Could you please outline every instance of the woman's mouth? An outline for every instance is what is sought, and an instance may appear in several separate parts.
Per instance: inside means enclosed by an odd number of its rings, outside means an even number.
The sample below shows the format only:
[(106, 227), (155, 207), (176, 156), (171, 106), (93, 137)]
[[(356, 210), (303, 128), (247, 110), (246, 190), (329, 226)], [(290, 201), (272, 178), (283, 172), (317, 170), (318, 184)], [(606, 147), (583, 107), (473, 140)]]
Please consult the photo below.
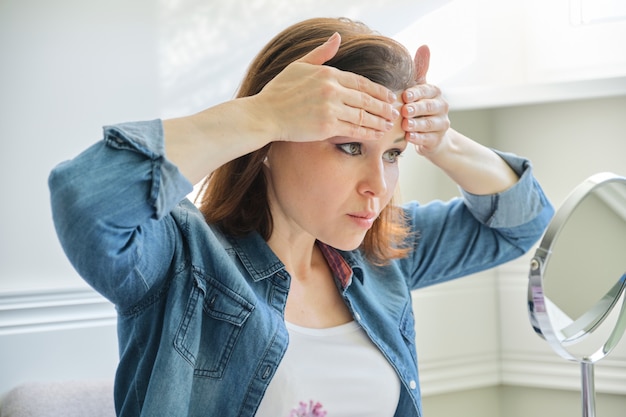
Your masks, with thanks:
[(349, 213), (348, 215), (352, 221), (360, 227), (366, 229), (370, 229), (377, 217), (377, 214), (373, 212), (359, 212), (355, 213)]

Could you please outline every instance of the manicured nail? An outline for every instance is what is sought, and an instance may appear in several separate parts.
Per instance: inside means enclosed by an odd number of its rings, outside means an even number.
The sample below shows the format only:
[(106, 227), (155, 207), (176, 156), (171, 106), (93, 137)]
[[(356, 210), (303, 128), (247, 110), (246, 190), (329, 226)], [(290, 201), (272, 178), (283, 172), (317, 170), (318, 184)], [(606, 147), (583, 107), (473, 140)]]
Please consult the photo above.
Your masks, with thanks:
[(326, 44), (331, 42), (339, 36), (339, 33), (337, 32), (335, 32), (330, 38), (329, 37), (325, 43)]
[(398, 117), (399, 119), (400, 113), (397, 109), (393, 108), (392, 111), (392, 116), (393, 120), (396, 120)]
[(414, 119), (408, 119), (408, 127), (412, 129), (413, 128), (415, 128), (416, 124), (416, 123)]
[(407, 112), (410, 116), (411, 115), (415, 113), (415, 108), (412, 106), (407, 106)]
[(392, 122), (388, 121), (385, 123), (385, 127), (388, 132), (390, 130), (393, 129), (394, 124)]
[(388, 96), (388, 101), (392, 103), (396, 102), (397, 100), (397, 95), (393, 92), (389, 91)]
[(412, 91), (406, 91), (405, 95), (407, 102), (409, 102), (413, 101), (414, 97), (414, 95)]

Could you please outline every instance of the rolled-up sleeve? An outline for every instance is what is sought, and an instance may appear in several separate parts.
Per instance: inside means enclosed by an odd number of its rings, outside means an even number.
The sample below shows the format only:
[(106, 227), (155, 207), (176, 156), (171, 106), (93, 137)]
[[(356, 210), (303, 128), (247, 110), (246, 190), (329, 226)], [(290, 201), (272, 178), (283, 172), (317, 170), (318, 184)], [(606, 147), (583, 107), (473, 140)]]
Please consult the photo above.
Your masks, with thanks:
[(116, 304), (138, 299), (165, 275), (175, 244), (172, 221), (167, 215), (192, 189), (192, 185), (165, 156), (163, 130), (161, 120), (127, 123), (105, 127), (103, 140), (96, 143), (72, 160), (64, 162), (55, 167), (49, 177), (53, 220), (61, 244), (72, 265), (87, 282)]
[(489, 195), (474, 195), (461, 189), (467, 207), (474, 216), (485, 225), (496, 228), (513, 227), (525, 224), (538, 217), (548, 203), (539, 185), (533, 175), (530, 160), (511, 154), (496, 151), (519, 176), (518, 182), (510, 188), (500, 193)]
[(447, 202), (435, 201), (422, 205), (416, 202), (410, 203), (404, 207), (411, 222), (414, 238), (412, 255), (401, 262), (409, 278), (409, 285), (414, 289), (450, 280), (494, 267), (523, 255), (540, 239), (555, 211), (532, 173), (532, 166), (528, 160), (518, 156), (497, 152), (519, 176), (518, 182), (510, 188), (500, 193), (489, 195), (473, 195), (462, 190), (462, 198), (456, 198)]

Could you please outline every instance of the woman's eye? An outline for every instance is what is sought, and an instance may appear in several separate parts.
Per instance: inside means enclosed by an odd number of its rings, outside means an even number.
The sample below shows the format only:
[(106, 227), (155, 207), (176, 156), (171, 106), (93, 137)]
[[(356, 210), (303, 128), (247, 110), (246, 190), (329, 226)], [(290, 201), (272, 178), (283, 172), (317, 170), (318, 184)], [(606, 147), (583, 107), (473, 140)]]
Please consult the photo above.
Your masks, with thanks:
[(398, 158), (402, 156), (402, 151), (397, 149), (393, 149), (395, 150), (390, 150), (386, 152), (383, 156), (383, 158), (386, 162), (393, 163), (397, 162)]
[(352, 155), (360, 155), (361, 153), (361, 144), (359, 143), (344, 143), (346, 144), (341, 144), (337, 145), (339, 149), (340, 149), (347, 154)]

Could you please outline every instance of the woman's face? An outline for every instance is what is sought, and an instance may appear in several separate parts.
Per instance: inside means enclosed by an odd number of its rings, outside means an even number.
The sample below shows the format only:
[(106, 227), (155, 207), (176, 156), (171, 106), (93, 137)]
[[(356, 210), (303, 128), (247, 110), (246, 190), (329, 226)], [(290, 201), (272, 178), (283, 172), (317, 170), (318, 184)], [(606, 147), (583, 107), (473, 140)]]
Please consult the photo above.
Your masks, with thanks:
[(273, 221), (273, 238), (276, 233), (289, 240), (308, 235), (340, 250), (352, 250), (360, 245), (374, 221), (393, 196), (398, 180), (398, 159), (407, 146), (398, 118), (393, 129), (385, 134), (383, 138), (365, 141), (357, 141), (348, 137), (333, 137), (323, 141), (299, 143), (291, 142), (273, 142), (267, 158), (268, 194)]

